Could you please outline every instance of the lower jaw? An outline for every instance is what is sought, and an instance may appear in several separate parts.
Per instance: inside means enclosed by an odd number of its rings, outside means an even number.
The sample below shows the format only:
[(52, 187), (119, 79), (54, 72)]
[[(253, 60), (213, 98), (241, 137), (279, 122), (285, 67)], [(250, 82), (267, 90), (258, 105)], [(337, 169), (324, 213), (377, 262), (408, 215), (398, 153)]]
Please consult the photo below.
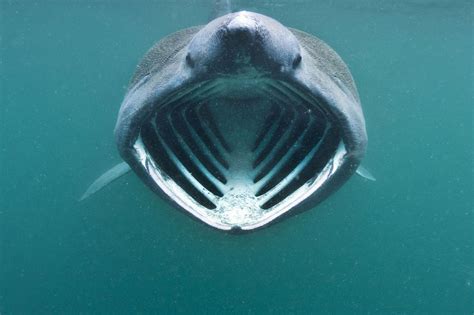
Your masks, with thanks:
[(178, 205), (205, 223), (222, 230), (238, 229), (249, 230), (264, 226), (313, 195), (338, 169), (346, 152), (337, 128), (329, 115), (320, 104), (283, 82), (265, 80), (255, 83), (255, 88), (241, 88), (234, 82), (223, 80), (209, 82), (200, 86), (200, 94), (182, 92), (166, 103), (160, 104), (159, 108), (142, 127), (134, 147), (137, 159), (156, 185)]

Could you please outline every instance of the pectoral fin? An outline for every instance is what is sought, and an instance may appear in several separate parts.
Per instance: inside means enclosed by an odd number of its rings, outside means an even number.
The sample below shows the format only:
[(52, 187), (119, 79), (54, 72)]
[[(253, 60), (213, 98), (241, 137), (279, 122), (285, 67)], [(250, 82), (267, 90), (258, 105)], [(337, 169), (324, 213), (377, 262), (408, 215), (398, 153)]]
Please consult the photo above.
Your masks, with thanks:
[(367, 170), (367, 169), (360, 165), (357, 169), (356, 172), (358, 175), (362, 177), (371, 181), (376, 181), (376, 178), (372, 175), (370, 171)]
[(122, 162), (107, 171), (98, 178), (92, 183), (78, 201), (81, 201), (87, 198), (101, 189), (113, 181), (127, 173), (131, 170), (128, 164), (124, 162)]

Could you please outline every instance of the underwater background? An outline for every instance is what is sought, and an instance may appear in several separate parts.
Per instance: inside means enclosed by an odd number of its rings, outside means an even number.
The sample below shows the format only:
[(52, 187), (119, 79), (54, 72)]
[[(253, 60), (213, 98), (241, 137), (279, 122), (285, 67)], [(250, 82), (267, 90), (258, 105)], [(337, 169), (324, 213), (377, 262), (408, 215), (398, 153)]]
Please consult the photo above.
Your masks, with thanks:
[(346, 1), (234, 1), (234, 10), (246, 9), (268, 15), (287, 25), (316, 35), (335, 49), (349, 66), (357, 84), (367, 122), (369, 145), (363, 164), (377, 177), (376, 183), (355, 176), (320, 206), (257, 232), (235, 236), (209, 228), (177, 210), (154, 194), (133, 174), (123, 177), (86, 201), (77, 200), (94, 179), (120, 161), (113, 139), (114, 122), (127, 84), (141, 56), (159, 39), (176, 30), (206, 23), (211, 15), (213, 1), (20, 1), (0, 0), (0, 314), (90, 313), (128, 314), (132, 313), (189, 314), (474, 314), (473, 101), (473, 2), (460, 0)]

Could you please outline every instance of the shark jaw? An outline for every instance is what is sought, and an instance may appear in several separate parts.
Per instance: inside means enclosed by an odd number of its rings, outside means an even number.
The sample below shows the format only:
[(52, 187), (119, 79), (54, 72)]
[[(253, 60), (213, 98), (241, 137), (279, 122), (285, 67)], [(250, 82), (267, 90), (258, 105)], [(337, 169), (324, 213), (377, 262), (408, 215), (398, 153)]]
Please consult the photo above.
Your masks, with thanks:
[(132, 148), (134, 158), (151, 183), (183, 209), (210, 226), (223, 230), (252, 230), (266, 225), (289, 211), (320, 190), (340, 168), (346, 156), (346, 150), (338, 123), (326, 106), (288, 82), (259, 77), (222, 76), (216, 79), (205, 81), (177, 91), (158, 103), (139, 126)]

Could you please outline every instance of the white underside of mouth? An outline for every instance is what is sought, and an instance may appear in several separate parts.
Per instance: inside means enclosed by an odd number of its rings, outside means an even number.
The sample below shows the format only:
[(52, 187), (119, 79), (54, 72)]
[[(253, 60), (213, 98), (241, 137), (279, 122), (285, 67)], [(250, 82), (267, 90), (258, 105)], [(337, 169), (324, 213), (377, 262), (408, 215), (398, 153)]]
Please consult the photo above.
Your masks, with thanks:
[(235, 81), (222, 80), (200, 86), (198, 94), (195, 87), (191, 92), (184, 92), (165, 102), (142, 128), (134, 145), (137, 159), (159, 188), (182, 208), (209, 225), (222, 230), (238, 229), (251, 230), (265, 225), (288, 211), (315, 193), (336, 171), (342, 163), (346, 150), (336, 128), (321, 108), (315, 103), (285, 83), (267, 80), (257, 82), (258, 89), (250, 89), (247, 81), (243, 90)]

